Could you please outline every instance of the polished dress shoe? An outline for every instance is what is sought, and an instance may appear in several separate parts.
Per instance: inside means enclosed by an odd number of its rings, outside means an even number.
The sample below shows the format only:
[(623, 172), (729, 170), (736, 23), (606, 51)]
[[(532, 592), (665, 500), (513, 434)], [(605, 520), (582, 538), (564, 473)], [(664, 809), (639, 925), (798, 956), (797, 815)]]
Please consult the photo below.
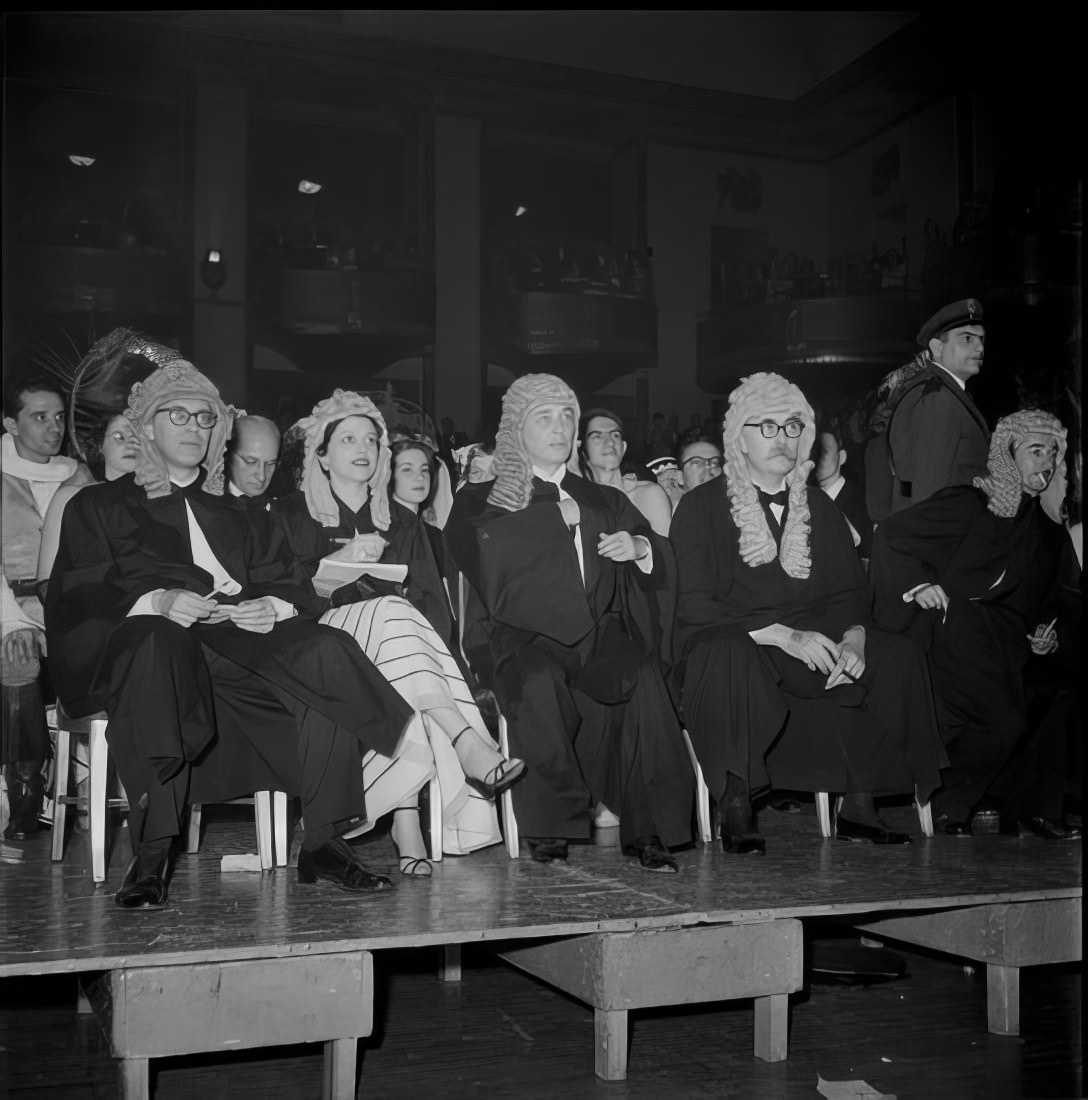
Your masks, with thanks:
[(766, 855), (766, 842), (762, 835), (754, 832), (742, 833), (730, 833), (723, 830), (721, 840), (723, 851), (729, 854), (744, 855)]
[(164, 907), (168, 899), (168, 880), (170, 868), (170, 851), (167, 847), (156, 852), (139, 854), (132, 859), (122, 884), (115, 897), (115, 904), (122, 909), (156, 909)]
[(1004, 835), (1020, 836), (1028, 833), (1047, 840), (1076, 840), (1082, 838), (1082, 828), (1068, 825), (1040, 816), (1027, 818), (1003, 819), (1000, 832)]
[(874, 825), (862, 823), (839, 817), (836, 826), (836, 834), (839, 839), (848, 841), (887, 845), (907, 845), (912, 844), (912, 839), (908, 834), (892, 831), (880, 825)]
[(640, 837), (630, 844), (624, 845), (622, 850), (624, 855), (638, 858), (641, 867), (650, 871), (669, 873), (677, 873), (679, 868), (675, 860), (662, 843), (659, 837), (655, 835), (648, 838)]
[(750, 802), (746, 797), (736, 799), (725, 804), (721, 825), (721, 843), (724, 852), (737, 855), (766, 855), (766, 841), (757, 830)]
[(970, 821), (962, 821), (954, 820), (946, 815), (942, 815), (934, 821), (934, 834), (958, 837), (971, 837), (973, 833)]
[(310, 885), (322, 878), (345, 890), (354, 891), (377, 891), (391, 889), (392, 883), (388, 878), (373, 873), (359, 860), (351, 846), (344, 840), (336, 837), (315, 849), (303, 849), (299, 852), (297, 868), (298, 882)]
[(555, 838), (527, 838), (533, 860), (544, 863), (548, 863), (554, 860), (564, 860), (568, 858), (569, 847), (567, 839)]

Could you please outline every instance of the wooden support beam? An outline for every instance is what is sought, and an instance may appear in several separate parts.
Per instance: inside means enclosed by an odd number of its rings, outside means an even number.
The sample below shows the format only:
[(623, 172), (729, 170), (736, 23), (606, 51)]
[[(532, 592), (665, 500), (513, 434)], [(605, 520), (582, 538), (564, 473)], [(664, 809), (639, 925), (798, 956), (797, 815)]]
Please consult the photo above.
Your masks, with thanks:
[(768, 1062), (784, 1061), (788, 1055), (788, 995), (783, 994), (754, 998), (754, 1056)]
[(627, 1075), (629, 1044), (629, 1023), (628, 1012), (623, 1010), (594, 1009), (595, 1046), (594, 1067), (596, 1076), (604, 1080), (613, 1081), (625, 1080)]
[(453, 983), (462, 981), (462, 957), (460, 944), (445, 944), (443, 948), (443, 960), (440, 970), (440, 980)]
[(595, 1071), (606, 1081), (626, 1078), (629, 1009), (754, 997), (756, 1009), (755, 1054), (768, 1062), (785, 1059), (788, 1048), (788, 994), (802, 988), (803, 944), (800, 920), (790, 918), (757, 923), (711, 925), (617, 933), (604, 933), (506, 946), (499, 954), (504, 960), (591, 1005), (595, 1011)]
[(1019, 1015), (1020, 969), (1016, 967), (1008, 967), (990, 963), (987, 967), (987, 1006), (988, 1030), (991, 1034), (1015, 1036), (1020, 1035)]

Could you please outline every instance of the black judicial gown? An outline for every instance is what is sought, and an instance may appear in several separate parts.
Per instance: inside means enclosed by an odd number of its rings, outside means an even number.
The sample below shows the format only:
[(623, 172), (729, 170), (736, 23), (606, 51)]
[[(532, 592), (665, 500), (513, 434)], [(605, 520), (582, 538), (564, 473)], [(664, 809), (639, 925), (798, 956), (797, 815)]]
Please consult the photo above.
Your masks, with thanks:
[[(1027, 636), (1048, 619), (1064, 530), (1045, 516), (1038, 501), (1025, 494), (1015, 517), (1001, 518), (989, 511), (986, 495), (976, 487), (952, 487), (885, 520), (875, 532), (871, 571), (876, 621), (887, 629), (908, 632), (927, 649), (941, 728), (952, 763), (938, 804), (953, 820), (965, 820), (998, 769), (1028, 732), (1023, 675), (1031, 653)], [(903, 594), (923, 583), (940, 583), (950, 600), (944, 616), (903, 600)]]
[[(526, 760), (529, 774), (512, 791), (520, 831), (527, 836), (582, 838), (589, 836), (590, 810), (598, 800), (620, 815), (621, 843), (656, 834), (668, 847), (690, 842), (693, 781), (677, 718), (662, 676), (660, 623), (654, 593), (665, 581), (670, 550), (620, 490), (595, 484), (568, 472), (561, 485), (579, 505), (585, 579), (581, 575), (573, 539), (553, 496), (513, 513), (489, 504), (490, 483), (464, 486), (457, 494), (444, 533), (452, 555), (479, 597), (482, 617), (468, 649), (486, 652), (485, 667), (510, 726), (511, 751)], [(647, 537), (654, 549), (653, 572), (647, 576), (632, 562), (617, 563), (597, 555), (599, 535), (620, 530)], [(485, 676), (470, 653), (474, 671)]]
[[(746, 780), (752, 790), (767, 788), (888, 795), (915, 791), (923, 801), (937, 788), (944, 760), (923, 653), (908, 639), (873, 629), (869, 614), (869, 591), (846, 521), (834, 502), (819, 490), (809, 489), (811, 572), (806, 580), (788, 576), (777, 559), (753, 568), (743, 562), (724, 477), (690, 490), (680, 501), (669, 533), (678, 559), (677, 643), (681, 650), (684, 716), (713, 795), (721, 796), (730, 770)], [(756, 645), (748, 632), (776, 623), (822, 633), (836, 643), (851, 625), (866, 626), (865, 669), (860, 681), (825, 691), (827, 677), (776, 647)]]
[[(67, 505), (46, 599), (46, 618), (53, 681), (60, 699), (75, 716), (106, 710), (110, 720), (110, 740), (123, 782), (133, 796), (153, 781), (125, 756), (143, 753), (157, 781), (173, 783), (189, 764), (188, 793), (177, 791), (180, 801), (218, 801), (270, 788), (311, 798), (327, 777), (300, 778), (299, 727), (315, 716), (350, 736), (349, 756), (361, 761), (363, 746), (392, 752), (412, 711), (359, 650), (338, 632), (312, 621), (320, 605), (306, 574), (265, 514), (199, 490), (201, 482), (151, 500), (131, 476), (86, 488)], [(211, 594), (212, 576), (192, 562), (186, 501), (219, 562), (242, 589), (236, 597), (215, 596), (225, 604), (271, 595), (292, 603), (299, 613), (262, 634), (242, 630), (228, 622), (185, 629), (161, 616), (127, 614), (141, 595), (163, 588)], [(333, 805), (306, 807), (307, 822), (350, 820), (364, 816), (361, 785), (340, 782)]]

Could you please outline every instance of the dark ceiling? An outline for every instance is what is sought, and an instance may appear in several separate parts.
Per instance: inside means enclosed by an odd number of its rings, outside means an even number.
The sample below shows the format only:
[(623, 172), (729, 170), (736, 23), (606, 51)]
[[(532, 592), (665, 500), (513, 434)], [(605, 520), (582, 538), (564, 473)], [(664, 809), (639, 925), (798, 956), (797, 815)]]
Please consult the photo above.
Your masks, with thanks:
[(927, 20), (916, 12), (544, 11), (282, 11), (196, 11), (5, 15), (6, 75), (17, 78), (169, 92), (178, 72), (197, 71), (210, 80), (245, 81), (253, 91), (255, 108), (269, 110), (309, 101), (351, 116), (427, 109), (479, 113), (495, 135), (541, 134), (612, 150), (638, 138), (820, 161), (840, 153), (949, 91), (938, 60), (925, 46)]
[(1013, 145), (1008, 161), (1080, 166), (1080, 143), (1069, 127), (1079, 130), (1081, 92), (1075, 35), (1022, 12), (1007, 26), (996, 13), (947, 9), (912, 11), (494, 11), (360, 10), (188, 11), (3, 15), (6, 78), (175, 98), (193, 77), (248, 86), (254, 111), (385, 129), (407, 126), (421, 112), (469, 113), (484, 118), (486, 141), (498, 146), (543, 139), (601, 160), (636, 140), (820, 162), (842, 154), (926, 106), (947, 96), (982, 97)]

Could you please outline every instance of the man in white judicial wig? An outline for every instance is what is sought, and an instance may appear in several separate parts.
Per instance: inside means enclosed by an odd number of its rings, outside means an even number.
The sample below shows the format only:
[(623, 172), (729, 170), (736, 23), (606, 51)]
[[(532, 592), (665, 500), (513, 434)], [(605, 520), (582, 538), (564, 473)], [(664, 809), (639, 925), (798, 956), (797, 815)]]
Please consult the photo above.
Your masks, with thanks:
[(680, 729), (661, 674), (655, 591), (664, 579), (665, 546), (621, 489), (588, 481), (567, 469), (579, 418), (578, 399), (561, 378), (535, 373), (516, 380), (505, 395), (495, 450), (495, 481), (461, 488), (444, 531), (455, 559), (483, 603), (485, 648), (493, 668), (491, 685), (510, 724), (511, 750), (527, 762), (527, 777), (512, 791), (520, 834), (528, 838), (534, 860), (567, 859), (569, 841), (589, 839), (592, 809), (600, 802), (619, 815), (621, 846), (648, 871), (677, 871), (669, 848), (691, 842), (692, 777)]
[(752, 813), (752, 795), (766, 789), (840, 792), (846, 795), (837, 826), (839, 838), (881, 844), (909, 844), (910, 836), (889, 830), (877, 814), (873, 797), (916, 792), (925, 800), (937, 786), (943, 757), (922, 653), (907, 639), (874, 631), (870, 624), (868, 588), (845, 517), (825, 494), (807, 486), (815, 427), (813, 411), (800, 389), (779, 375), (762, 372), (745, 379), (732, 393), (723, 428), (725, 475), (690, 490), (678, 505), (671, 532), (679, 569), (678, 642), (682, 649), (683, 706), (688, 730), (712, 792), (723, 809), (722, 842), (725, 852), (762, 854), (766, 849)]
[(326, 879), (347, 890), (387, 889), (390, 881), (368, 870), (341, 836), (364, 820), (366, 811), (359, 775), (365, 746), (392, 753), (412, 711), (346, 635), (312, 621), (320, 603), (282, 540), (271, 537), (271, 516), (224, 496), (224, 449), (236, 410), (224, 404), (212, 382), (184, 360), (174, 360), (132, 387), (126, 411), (140, 445), (135, 474), (83, 489), (67, 505), (46, 599), (46, 622), (54, 686), (67, 711), (79, 717), (102, 709), (108, 713), (110, 750), (130, 802), (129, 827), (136, 855), (114, 900), (124, 909), (158, 908), (166, 905), (173, 847), (186, 803), (219, 801), (271, 789), (301, 796), (306, 834), (297, 864), (300, 883)]

